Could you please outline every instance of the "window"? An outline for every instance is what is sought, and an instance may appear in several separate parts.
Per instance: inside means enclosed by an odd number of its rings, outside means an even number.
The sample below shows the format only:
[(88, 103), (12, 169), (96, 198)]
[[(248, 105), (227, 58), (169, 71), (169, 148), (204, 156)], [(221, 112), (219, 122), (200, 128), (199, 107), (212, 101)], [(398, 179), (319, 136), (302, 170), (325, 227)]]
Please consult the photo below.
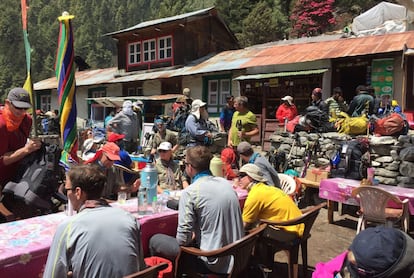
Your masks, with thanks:
[(207, 83), (207, 93), (208, 113), (220, 113), (222, 107), (226, 105), (226, 97), (231, 95), (231, 79), (226, 77), (227, 78), (209, 78), (206, 83)]
[(133, 64), (140, 63), (141, 61), (141, 42), (136, 42), (138, 43), (133, 43), (129, 45), (129, 64)]
[(41, 95), (40, 98), (40, 109), (45, 112), (50, 111), (51, 111), (51, 96), (49, 95)]
[[(96, 103), (92, 103), (90, 107), (90, 116), (89, 118), (92, 124), (102, 123), (102, 126), (107, 111), (105, 111), (107, 108), (101, 105)], [(107, 89), (103, 88), (92, 89), (89, 93), (90, 97), (94, 98), (105, 97), (106, 95), (106, 90)]]
[(158, 39), (158, 54), (159, 52), (158, 59), (160, 60), (167, 59), (172, 57), (172, 37), (170, 36), (166, 37), (163, 37)]
[(156, 41), (155, 39), (151, 39), (143, 42), (143, 62), (155, 61), (156, 59)]

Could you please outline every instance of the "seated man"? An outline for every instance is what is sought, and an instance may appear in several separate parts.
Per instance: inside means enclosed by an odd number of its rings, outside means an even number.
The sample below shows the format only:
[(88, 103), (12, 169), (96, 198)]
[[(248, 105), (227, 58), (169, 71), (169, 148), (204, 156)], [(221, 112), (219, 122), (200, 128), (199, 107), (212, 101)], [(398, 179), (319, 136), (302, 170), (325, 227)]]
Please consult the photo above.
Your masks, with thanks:
[(360, 232), (354, 239), (349, 249), (327, 263), (317, 263), (312, 277), (349, 277), (353, 278), (364, 277), (398, 278), (403, 277), (414, 277), (414, 240), (407, 234), (398, 229), (381, 226), (367, 228)]
[(267, 181), (267, 185), (275, 186), (280, 188), (280, 181), (277, 172), (267, 159), (263, 157), (258, 153), (253, 151), (253, 149), (249, 142), (243, 141), (237, 147), (237, 151), (242, 159), (243, 163), (250, 163), (254, 164), (259, 167), (264, 176)]
[[(101, 195), (105, 198), (116, 200), (118, 191), (120, 185), (117, 180), (117, 176), (112, 166), (114, 165), (115, 161), (119, 161), (121, 159), (119, 154), (120, 148), (116, 144), (112, 142), (108, 142), (99, 149), (96, 153), (94, 157), (83, 163), (88, 164), (94, 164), (98, 165), (102, 172), (106, 175), (108, 180)], [(140, 184), (140, 179), (137, 179), (134, 183), (131, 190), (132, 192), (136, 192)]]
[(158, 146), (159, 157), (156, 161), (156, 167), (158, 174), (158, 181), (159, 183), (158, 188), (158, 192), (162, 193), (164, 189), (173, 190), (182, 189), (187, 187), (188, 183), (186, 178), (183, 174), (178, 163), (173, 160), (172, 155), (172, 146), (170, 142), (163, 142)]
[(136, 272), (145, 268), (140, 235), (140, 227), (135, 217), (121, 209), (109, 206), (107, 202), (100, 197), (106, 181), (106, 176), (94, 165), (79, 165), (71, 168), (68, 172), (65, 187), (68, 197), (78, 214), (68, 218), (58, 226), (51, 245), (43, 277), (122, 277)]
[(178, 142), (178, 138), (176, 133), (166, 128), (166, 126), (163, 120), (158, 118), (155, 122), (157, 129), (157, 131), (152, 138), (151, 143), (151, 154), (153, 155), (156, 153), (157, 149), (161, 143), (162, 142), (167, 141), (165, 142), (170, 142), (172, 146), (172, 153), (176, 152), (179, 147)]
[[(176, 239), (170, 237), (162, 234), (156, 234), (150, 240), (150, 251), (152, 255), (158, 255), (174, 261), (180, 250), (180, 246), (195, 246), (203, 250), (215, 250), (240, 239), (243, 235), (243, 227), (240, 206), (237, 194), (233, 189), (232, 185), (226, 180), (220, 177), (213, 177), (209, 169), (210, 162), (212, 155), (206, 146), (195, 146), (187, 150), (185, 159), (186, 171), (188, 175), (192, 178), (192, 184), (183, 190), (181, 196), (179, 203), (178, 225), (177, 230)], [(194, 268), (200, 272), (205, 272), (212, 271), (218, 273), (228, 273), (231, 265), (231, 257), (225, 257), (209, 261), (204, 258), (199, 258), (194, 264)]]
[(190, 136), (190, 142), (186, 143), (188, 147), (199, 145), (209, 145), (211, 141), (213, 136), (210, 124), (208, 121), (208, 113), (206, 107), (207, 103), (204, 102), (199, 99), (197, 99), (192, 102), (192, 106), (190, 115), (186, 118), (185, 127), (187, 132)]

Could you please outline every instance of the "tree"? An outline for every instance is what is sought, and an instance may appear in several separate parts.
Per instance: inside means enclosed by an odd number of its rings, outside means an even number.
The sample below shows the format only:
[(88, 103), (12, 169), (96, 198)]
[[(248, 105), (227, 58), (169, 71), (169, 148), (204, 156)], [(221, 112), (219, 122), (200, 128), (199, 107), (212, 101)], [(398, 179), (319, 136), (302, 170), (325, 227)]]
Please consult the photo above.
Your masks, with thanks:
[(335, 0), (298, 0), (296, 4), (290, 17), (292, 23), (292, 27), (291, 36), (296, 37), (305, 37), (316, 36), (322, 34), (327, 31), (334, 25), (336, 21), (333, 14), (334, 10), (333, 4)]

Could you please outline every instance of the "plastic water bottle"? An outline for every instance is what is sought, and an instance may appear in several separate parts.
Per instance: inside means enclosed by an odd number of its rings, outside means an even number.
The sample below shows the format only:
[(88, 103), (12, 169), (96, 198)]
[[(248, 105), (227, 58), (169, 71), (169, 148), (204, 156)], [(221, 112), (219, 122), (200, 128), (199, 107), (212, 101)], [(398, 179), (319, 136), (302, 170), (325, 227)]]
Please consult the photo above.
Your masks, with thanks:
[(147, 205), (148, 207), (147, 198), (147, 189), (144, 187), (140, 187), (139, 191), (138, 192), (138, 214), (143, 215), (145, 215), (147, 211)]
[(157, 196), (153, 196), (152, 203), (152, 210), (154, 214), (159, 212), (158, 204), (157, 200)]

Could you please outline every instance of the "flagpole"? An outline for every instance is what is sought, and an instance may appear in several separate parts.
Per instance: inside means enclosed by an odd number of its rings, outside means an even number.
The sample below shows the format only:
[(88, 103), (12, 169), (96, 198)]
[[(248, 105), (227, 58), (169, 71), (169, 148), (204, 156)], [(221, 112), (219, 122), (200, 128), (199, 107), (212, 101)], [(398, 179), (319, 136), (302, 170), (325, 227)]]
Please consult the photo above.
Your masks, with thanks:
[(23, 35), (25, 50), (26, 59), (27, 77), (23, 87), (29, 93), (31, 102), (32, 110), (32, 118), (33, 122), (32, 126), (34, 135), (36, 137), (38, 136), (37, 123), (38, 119), (36, 117), (36, 111), (35, 98), (33, 92), (34, 92), (33, 88), (33, 84), (31, 80), (31, 68), (30, 64), (31, 56), (31, 49), (30, 44), (28, 38), (28, 28), (27, 11), (28, 9), (26, 0), (21, 0), (21, 5), (22, 25)]

